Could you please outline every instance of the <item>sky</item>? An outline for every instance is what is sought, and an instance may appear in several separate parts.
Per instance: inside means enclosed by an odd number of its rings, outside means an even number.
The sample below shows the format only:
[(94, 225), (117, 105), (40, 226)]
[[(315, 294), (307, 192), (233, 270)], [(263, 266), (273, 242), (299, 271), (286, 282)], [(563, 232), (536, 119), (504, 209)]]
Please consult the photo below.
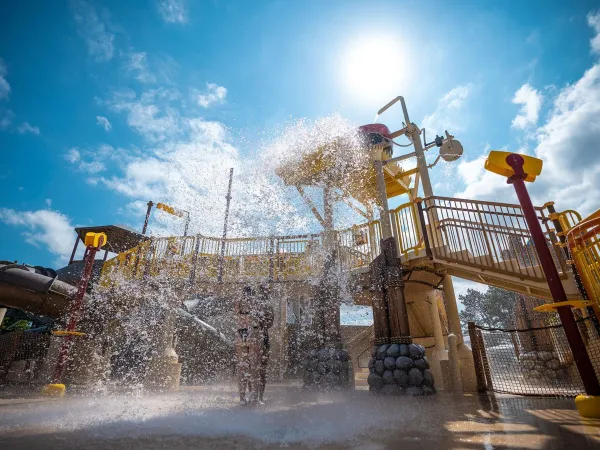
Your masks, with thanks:
[[(317, 231), (318, 226), (296, 194), (274, 176), (273, 155), (291, 153), (325, 127), (330, 134), (337, 129), (372, 122), (376, 111), (396, 95), (404, 95), (413, 122), (426, 129), (428, 141), (447, 130), (463, 143), (465, 154), (455, 163), (441, 163), (431, 171), (435, 194), (515, 203), (514, 193), (501, 178), (483, 170), (483, 161), (491, 149), (521, 152), (544, 159), (544, 172), (530, 188), (536, 204), (555, 201), (558, 209), (575, 209), (586, 215), (600, 208), (600, 151), (600, 11), (595, 1), (359, 1), (131, 0), (126, 2), (81, 0), (46, 2), (25, 1), (0, 3), (0, 185), (0, 258), (58, 268), (67, 262), (75, 237), (72, 227), (121, 223), (140, 230), (148, 200), (167, 203), (191, 212), (191, 232), (217, 236), (221, 231), (229, 167), (234, 167), (231, 230), (240, 235)], [(182, 222), (157, 211), (150, 223), (151, 234), (182, 233)], [(398, 107), (378, 118), (395, 130), (402, 127)], [(459, 293), (474, 284), (456, 280)]]

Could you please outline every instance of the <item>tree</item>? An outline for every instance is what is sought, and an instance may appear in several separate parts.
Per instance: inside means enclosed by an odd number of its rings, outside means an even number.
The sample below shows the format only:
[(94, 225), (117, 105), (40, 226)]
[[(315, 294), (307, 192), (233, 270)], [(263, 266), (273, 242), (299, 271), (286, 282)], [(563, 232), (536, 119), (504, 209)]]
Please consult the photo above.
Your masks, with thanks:
[(509, 291), (495, 287), (489, 287), (485, 293), (472, 289), (468, 289), (466, 294), (459, 295), (459, 299), (465, 308), (460, 312), (461, 323), (465, 329), (467, 326), (467, 322), (471, 321), (482, 326), (498, 328), (512, 328), (514, 325), (515, 294)]

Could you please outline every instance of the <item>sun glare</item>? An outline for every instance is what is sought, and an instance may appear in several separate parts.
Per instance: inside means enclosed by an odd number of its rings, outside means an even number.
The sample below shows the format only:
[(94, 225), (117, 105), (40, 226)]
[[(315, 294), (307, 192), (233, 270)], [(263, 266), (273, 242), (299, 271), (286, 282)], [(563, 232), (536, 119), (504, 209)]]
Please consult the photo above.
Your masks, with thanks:
[(371, 101), (380, 102), (396, 96), (405, 85), (409, 72), (409, 65), (406, 54), (401, 44), (400, 38), (389, 35), (371, 36), (359, 38), (350, 43), (343, 54), (342, 67), (342, 75), (346, 89), (351, 92), (353, 97), (362, 101)]

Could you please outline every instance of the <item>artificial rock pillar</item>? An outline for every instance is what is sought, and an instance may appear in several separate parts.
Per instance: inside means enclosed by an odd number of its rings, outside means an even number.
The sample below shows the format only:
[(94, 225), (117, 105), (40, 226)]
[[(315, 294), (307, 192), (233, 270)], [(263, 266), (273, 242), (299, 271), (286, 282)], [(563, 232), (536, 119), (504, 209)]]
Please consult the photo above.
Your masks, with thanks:
[(387, 395), (408, 395), (412, 396), (429, 395), (435, 393), (434, 378), (425, 354), (424, 346), (413, 344), (409, 329), (408, 315), (404, 295), (404, 283), (400, 264), (394, 239), (390, 237), (381, 241), (382, 252), (373, 262), (371, 266), (372, 288), (374, 292), (373, 306), (375, 339), (373, 352), (369, 365), (368, 385), (371, 393)]
[(310, 351), (304, 363), (304, 389), (315, 390), (347, 389), (353, 385), (353, 373), (347, 350), (342, 348), (340, 326), (340, 310), (339, 289), (336, 271), (337, 256), (335, 250), (327, 254), (322, 278), (317, 289), (315, 319), (315, 327), (317, 348)]

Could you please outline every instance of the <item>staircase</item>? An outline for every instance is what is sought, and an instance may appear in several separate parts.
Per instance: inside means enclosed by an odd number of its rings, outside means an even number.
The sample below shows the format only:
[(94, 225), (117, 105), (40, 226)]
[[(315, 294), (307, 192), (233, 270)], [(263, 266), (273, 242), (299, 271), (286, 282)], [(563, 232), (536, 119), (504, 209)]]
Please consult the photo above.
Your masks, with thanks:
[[(436, 264), (437, 268), (445, 270), (448, 274), (480, 283), (491, 285), (542, 298), (551, 299), (548, 286), (520, 206), (518, 205), (441, 197), (428, 197), (418, 205), (426, 226), (426, 251), (428, 258)], [(579, 294), (567, 261), (555, 232), (551, 227), (552, 223), (546, 215), (544, 208), (536, 207), (538, 218), (542, 224), (555, 264), (568, 296), (572, 298), (578, 298)], [(420, 253), (414, 255), (413, 259), (424, 256)], [(414, 264), (418, 261), (408, 261)]]
[(367, 368), (359, 368), (357, 372), (355, 372), (355, 389), (358, 390), (368, 390), (368, 385), (367, 380), (369, 373), (369, 369)]

